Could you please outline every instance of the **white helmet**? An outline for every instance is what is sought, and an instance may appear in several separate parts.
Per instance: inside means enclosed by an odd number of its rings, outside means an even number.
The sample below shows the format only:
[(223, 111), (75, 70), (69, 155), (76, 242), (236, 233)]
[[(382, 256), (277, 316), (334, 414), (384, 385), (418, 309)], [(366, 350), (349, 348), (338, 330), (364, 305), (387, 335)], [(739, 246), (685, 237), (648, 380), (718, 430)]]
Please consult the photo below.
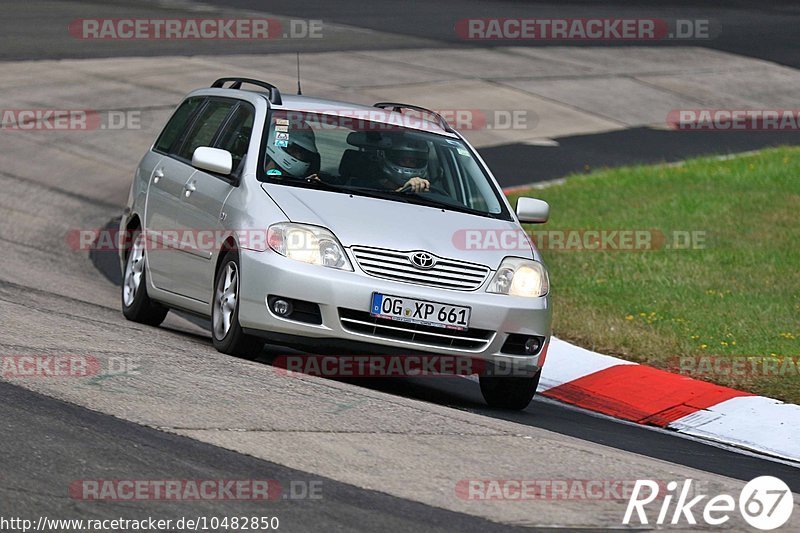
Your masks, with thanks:
[(398, 185), (403, 185), (412, 177), (426, 178), (428, 173), (428, 154), (429, 150), (426, 142), (405, 137), (391, 138), (390, 144), (377, 152), (382, 171), (386, 178)]
[(292, 177), (303, 178), (309, 175), (312, 163), (318, 156), (318, 150), (316, 146), (314, 132), (305, 121), (299, 128), (289, 131), (286, 135), (287, 139), (276, 139), (277, 133), (274, 128), (270, 135), (266, 152), (275, 164), (284, 172)]

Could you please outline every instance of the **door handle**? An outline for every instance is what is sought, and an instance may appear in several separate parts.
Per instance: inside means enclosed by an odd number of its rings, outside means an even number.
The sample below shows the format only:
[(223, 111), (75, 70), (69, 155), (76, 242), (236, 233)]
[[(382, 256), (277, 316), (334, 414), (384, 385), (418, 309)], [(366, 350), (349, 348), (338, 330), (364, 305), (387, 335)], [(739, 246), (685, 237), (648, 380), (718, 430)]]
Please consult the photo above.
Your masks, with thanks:
[(157, 169), (154, 173), (153, 182), (157, 184), (160, 180), (160, 179), (164, 177), (164, 173), (161, 169)]
[(196, 191), (196, 186), (195, 182), (187, 182), (184, 186), (184, 193), (187, 198), (195, 191)]

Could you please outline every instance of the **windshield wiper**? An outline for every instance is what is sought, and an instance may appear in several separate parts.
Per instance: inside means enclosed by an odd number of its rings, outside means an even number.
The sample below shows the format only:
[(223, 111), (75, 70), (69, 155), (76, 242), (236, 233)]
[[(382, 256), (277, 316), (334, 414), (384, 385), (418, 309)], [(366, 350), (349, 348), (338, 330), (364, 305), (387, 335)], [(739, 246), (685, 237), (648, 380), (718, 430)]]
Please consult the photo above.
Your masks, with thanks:
[[(307, 178), (292, 178), (286, 181), (286, 185), (290, 183), (329, 191), (370, 197), (394, 201), (400, 201), (404, 203), (410, 203), (406, 197), (398, 196), (391, 191), (334, 184), (318, 179)], [(284, 180), (276, 181), (278, 183)]]
[(432, 207), (438, 207), (444, 209), (494, 218), (500, 218), (500, 214), (482, 211), (465, 206), (462, 204), (456, 204), (434, 199), (424, 195), (425, 193), (421, 194), (415, 193), (413, 194), (397, 192), (393, 193), (407, 198), (410, 203), (416, 203)]

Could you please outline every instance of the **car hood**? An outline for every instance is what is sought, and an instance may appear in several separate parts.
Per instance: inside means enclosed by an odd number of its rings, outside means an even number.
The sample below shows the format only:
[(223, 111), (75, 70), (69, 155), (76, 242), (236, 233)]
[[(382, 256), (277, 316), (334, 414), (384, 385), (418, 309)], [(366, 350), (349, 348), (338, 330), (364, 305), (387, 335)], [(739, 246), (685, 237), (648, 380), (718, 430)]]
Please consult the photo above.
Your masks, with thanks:
[(495, 219), (408, 203), (320, 190), (269, 184), (262, 184), (262, 188), (280, 207), (292, 222), (312, 224), (329, 228), (346, 248), (356, 245), (405, 251), (422, 250), (441, 257), (457, 259), (480, 264), (496, 269), (503, 258), (509, 256), (541, 259), (519, 226), (514, 222)]

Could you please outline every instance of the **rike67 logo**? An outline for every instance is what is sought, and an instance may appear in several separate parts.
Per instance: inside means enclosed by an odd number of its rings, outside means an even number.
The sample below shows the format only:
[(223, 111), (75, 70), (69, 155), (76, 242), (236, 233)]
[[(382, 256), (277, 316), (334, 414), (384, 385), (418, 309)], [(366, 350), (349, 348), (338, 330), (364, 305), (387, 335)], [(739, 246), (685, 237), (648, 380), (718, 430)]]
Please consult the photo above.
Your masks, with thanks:
[[(783, 480), (770, 476), (760, 476), (747, 483), (738, 496), (738, 501), (730, 494), (721, 494), (711, 497), (705, 494), (693, 495), (692, 479), (685, 480), (680, 488), (678, 481), (670, 481), (666, 486), (666, 494), (659, 494), (663, 485), (651, 480), (637, 480), (635, 484), (623, 518), (623, 524), (629, 525), (638, 523), (642, 525), (677, 525), (682, 523), (692, 525), (698, 524), (698, 517), (706, 524), (712, 526), (721, 526), (730, 520), (737, 510), (745, 521), (752, 527), (761, 530), (774, 530), (788, 523), (794, 507), (792, 492)], [(655, 502), (650, 511), (658, 510), (657, 516), (649, 515), (646, 506)]]

